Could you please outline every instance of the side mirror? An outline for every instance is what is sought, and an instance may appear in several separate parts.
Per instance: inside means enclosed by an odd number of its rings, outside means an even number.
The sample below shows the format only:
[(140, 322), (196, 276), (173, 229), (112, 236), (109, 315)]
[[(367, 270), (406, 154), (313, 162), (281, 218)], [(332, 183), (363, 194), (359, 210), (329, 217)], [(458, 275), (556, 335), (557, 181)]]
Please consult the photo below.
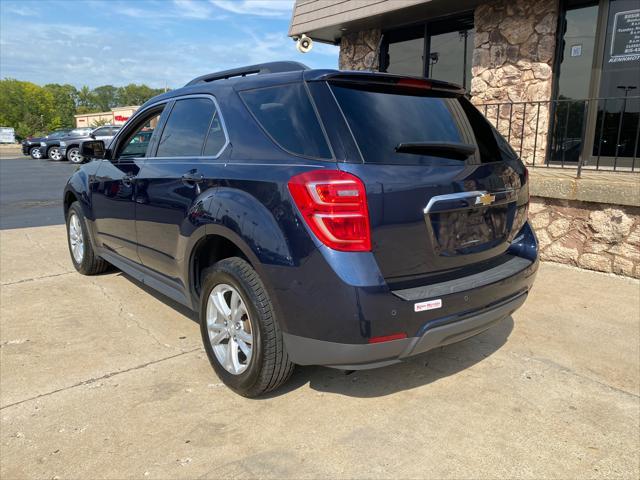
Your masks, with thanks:
[(105, 158), (105, 146), (102, 140), (84, 141), (81, 148), (81, 153), (83, 157), (90, 158)]

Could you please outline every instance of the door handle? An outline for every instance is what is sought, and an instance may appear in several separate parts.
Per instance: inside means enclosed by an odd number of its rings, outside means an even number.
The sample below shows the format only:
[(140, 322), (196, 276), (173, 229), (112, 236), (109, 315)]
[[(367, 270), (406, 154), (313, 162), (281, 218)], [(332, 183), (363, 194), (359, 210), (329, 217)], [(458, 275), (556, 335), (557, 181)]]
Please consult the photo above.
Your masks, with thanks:
[(123, 176), (122, 180), (122, 184), (126, 187), (130, 187), (137, 176), (130, 174)]
[(182, 175), (182, 181), (185, 183), (196, 184), (200, 183), (204, 181), (204, 175), (196, 171), (191, 171)]

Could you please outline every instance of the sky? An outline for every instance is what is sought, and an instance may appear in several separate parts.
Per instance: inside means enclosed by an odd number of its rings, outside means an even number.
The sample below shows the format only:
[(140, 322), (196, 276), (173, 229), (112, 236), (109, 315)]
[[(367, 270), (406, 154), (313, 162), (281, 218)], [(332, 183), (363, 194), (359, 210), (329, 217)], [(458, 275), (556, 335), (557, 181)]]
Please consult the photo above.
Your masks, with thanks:
[(118, 86), (134, 83), (143, 83), (153, 87), (178, 88), (196, 76), (220, 70), (276, 60), (296, 60), (315, 68), (337, 68), (338, 47), (315, 43), (312, 52), (305, 54), (297, 52), (294, 42), (287, 35), (294, 0), (0, 0), (0, 77), (31, 81), (37, 84), (55, 83), (94, 87), (107, 84)]

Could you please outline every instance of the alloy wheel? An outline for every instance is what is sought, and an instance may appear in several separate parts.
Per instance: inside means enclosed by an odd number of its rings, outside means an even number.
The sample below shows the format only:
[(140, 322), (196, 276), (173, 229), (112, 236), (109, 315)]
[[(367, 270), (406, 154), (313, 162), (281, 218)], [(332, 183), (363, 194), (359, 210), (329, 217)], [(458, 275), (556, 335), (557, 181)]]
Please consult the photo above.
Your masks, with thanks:
[(80, 154), (80, 152), (78, 148), (72, 148), (68, 153), (68, 158), (72, 163), (77, 164), (81, 163), (84, 161), (84, 157)]
[(245, 302), (238, 291), (233, 286), (226, 284), (218, 284), (212, 289), (207, 303), (206, 314), (207, 327), (210, 344), (217, 359), (224, 369), (234, 375), (238, 375), (246, 370), (251, 360), (253, 352), (253, 330), (251, 320)]
[(49, 152), (49, 156), (52, 160), (57, 161), (61, 160), (61, 155), (58, 147), (53, 147)]
[(41, 159), (42, 157), (42, 153), (40, 149), (38, 148), (33, 148), (31, 151), (31, 156), (35, 159)]
[(69, 241), (73, 257), (77, 264), (81, 264), (84, 256), (84, 242), (83, 233), (78, 214), (72, 213), (69, 220)]

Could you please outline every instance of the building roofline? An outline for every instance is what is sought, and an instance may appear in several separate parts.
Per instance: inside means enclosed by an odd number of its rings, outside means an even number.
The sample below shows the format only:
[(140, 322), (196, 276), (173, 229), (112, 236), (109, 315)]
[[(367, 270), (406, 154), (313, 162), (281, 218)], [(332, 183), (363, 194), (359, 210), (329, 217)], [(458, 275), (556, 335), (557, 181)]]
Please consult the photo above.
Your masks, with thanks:
[(116, 110), (133, 109), (137, 110), (141, 107), (137, 105), (132, 105), (134, 106), (129, 106), (115, 107), (109, 111), (101, 112), (90, 112), (79, 114), (75, 114), (74, 117), (77, 117), (91, 115), (108, 115), (114, 113)]

